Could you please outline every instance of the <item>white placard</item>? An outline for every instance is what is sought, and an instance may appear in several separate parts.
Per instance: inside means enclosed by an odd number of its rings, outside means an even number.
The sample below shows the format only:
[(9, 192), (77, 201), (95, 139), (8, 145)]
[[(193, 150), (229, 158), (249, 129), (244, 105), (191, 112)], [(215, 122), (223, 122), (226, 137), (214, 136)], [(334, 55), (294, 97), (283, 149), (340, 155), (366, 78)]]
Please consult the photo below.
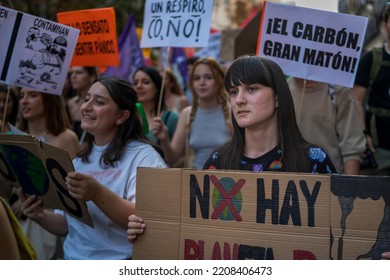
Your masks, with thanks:
[(141, 48), (156, 47), (204, 47), (208, 45), (212, 13), (213, 11), (214, 0), (189, 0), (185, 1), (171, 0), (146, 0), (144, 14), (143, 31), (141, 41)]
[(0, 80), (12, 85), (27, 87), (33, 90), (60, 95), (63, 87), (79, 34), (79, 30), (74, 28), (38, 17), (0, 6), (0, 44), (2, 51), (0, 54)]
[(266, 2), (260, 28), (259, 40), (257, 50), (259, 56), (266, 57), (278, 63), (286, 75), (293, 76), (305, 79), (336, 84), (349, 87), (353, 85), (361, 53), (368, 21), (366, 17), (343, 14), (270, 2)]

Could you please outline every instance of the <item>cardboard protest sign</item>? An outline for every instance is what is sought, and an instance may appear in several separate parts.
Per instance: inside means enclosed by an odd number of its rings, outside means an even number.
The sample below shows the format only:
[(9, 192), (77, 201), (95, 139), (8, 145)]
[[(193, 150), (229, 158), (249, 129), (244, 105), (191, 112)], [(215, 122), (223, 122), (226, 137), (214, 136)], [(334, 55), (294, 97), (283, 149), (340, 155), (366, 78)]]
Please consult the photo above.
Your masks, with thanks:
[[(379, 259), (381, 252), (390, 250), (390, 221), (389, 217), (390, 191), (390, 177), (374, 177), (269, 172), (221, 171), (203, 170), (138, 168), (137, 177), (137, 197), (136, 214), (144, 219), (146, 226), (144, 234), (139, 236), (133, 246), (133, 259), (323, 259), (349, 259), (365, 258)], [(354, 186), (360, 186), (357, 191)]]
[(358, 63), (361, 53), (368, 21), (366, 17), (343, 14), (276, 3), (266, 2), (263, 7), (258, 40), (257, 55), (268, 58), (276, 62), (283, 70), (286, 75), (345, 86), (352, 87), (355, 79)]
[(355, 259), (381, 259), (381, 254), (385, 251), (390, 251), (390, 177), (378, 176), (331, 176), (332, 195), (331, 196), (331, 227), (332, 231), (331, 254), (335, 259), (343, 259), (352, 257)]
[(116, 28), (115, 9), (111, 7), (109, 8), (104, 8), (90, 9), (66, 12), (57, 13), (57, 17), (58, 21), (64, 24), (80, 30), (80, 35), (76, 47), (74, 56), (71, 65), (74, 66), (119, 66), (120, 62), (119, 58)]
[(141, 48), (156, 47), (207, 47), (210, 30), (212, 13), (214, 4), (213, 0), (182, 1), (170, 0), (146, 0), (145, 4), (143, 28), (141, 43)]
[(2, 134), (0, 140), (0, 176), (3, 180), (7, 180), (10, 184), (22, 187), (23, 190), (26, 195), (38, 195), (46, 207), (54, 209), (60, 209), (89, 226), (93, 226), (92, 222), (87, 209), (86, 203), (71, 197), (65, 184), (65, 178), (68, 172), (74, 171), (73, 164), (66, 151), (42, 142), (29, 135), (22, 135)]
[(33, 90), (60, 95), (62, 91), (79, 33), (77, 29), (38, 17), (0, 6), (0, 45), (3, 51), (0, 54), (0, 80), (10, 84), (23, 87), (27, 87)]

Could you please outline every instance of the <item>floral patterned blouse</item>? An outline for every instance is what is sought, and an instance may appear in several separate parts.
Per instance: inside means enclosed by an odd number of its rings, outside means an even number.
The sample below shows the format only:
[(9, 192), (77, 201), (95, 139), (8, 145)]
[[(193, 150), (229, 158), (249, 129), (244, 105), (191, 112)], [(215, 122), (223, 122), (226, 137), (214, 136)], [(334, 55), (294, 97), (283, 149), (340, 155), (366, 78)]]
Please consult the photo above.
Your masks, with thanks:
[[(282, 171), (282, 163), (280, 160), (282, 152), (279, 147), (275, 147), (275, 148), (263, 155), (257, 158), (253, 159), (244, 156), (241, 160), (239, 170), (244, 170), (257, 172), (266, 171)], [(335, 167), (330, 158), (325, 151), (318, 147), (312, 146), (309, 150), (308, 156), (311, 164), (311, 173), (332, 174), (337, 173)], [(220, 160), (218, 156), (218, 152), (215, 152), (210, 155), (203, 168), (204, 169), (225, 169), (221, 167)]]

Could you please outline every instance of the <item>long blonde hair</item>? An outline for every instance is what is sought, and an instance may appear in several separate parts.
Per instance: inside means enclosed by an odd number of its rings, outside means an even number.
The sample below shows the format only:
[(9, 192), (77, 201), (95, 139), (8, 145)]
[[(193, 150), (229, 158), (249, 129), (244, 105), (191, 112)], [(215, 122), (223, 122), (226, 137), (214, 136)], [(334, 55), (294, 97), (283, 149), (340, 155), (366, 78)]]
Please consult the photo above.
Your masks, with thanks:
[(193, 100), (190, 115), (188, 126), (188, 129), (190, 129), (196, 113), (198, 107), (198, 103), (199, 99), (193, 88), (194, 76), (195, 70), (198, 65), (203, 64), (208, 66), (213, 74), (216, 81), (218, 85), (218, 101), (222, 106), (227, 127), (228, 131), (232, 133), (232, 126), (229, 99), (227, 94), (224, 88), (225, 71), (218, 61), (211, 57), (206, 58), (201, 58), (197, 60), (193, 65), (190, 75), (189, 83), (189, 87), (192, 93)]

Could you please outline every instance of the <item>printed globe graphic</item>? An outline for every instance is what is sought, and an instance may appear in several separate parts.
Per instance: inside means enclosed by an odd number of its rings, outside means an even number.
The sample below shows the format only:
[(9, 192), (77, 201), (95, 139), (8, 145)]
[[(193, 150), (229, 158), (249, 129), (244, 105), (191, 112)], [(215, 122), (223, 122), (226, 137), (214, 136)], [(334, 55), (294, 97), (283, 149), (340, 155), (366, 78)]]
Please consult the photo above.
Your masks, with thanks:
[(39, 196), (44, 195), (48, 191), (49, 185), (49, 179), (46, 172), (45, 168), (40, 159), (33, 154), (29, 151), (20, 147), (12, 145), (1, 145), (2, 150), (5, 157), (20, 185), (22, 186), (23, 190), (26, 194), (32, 195), (34, 194)]
[[(228, 177), (224, 177), (220, 179), (220, 183), (226, 193), (229, 193), (235, 185), (236, 183), (232, 178)], [(214, 188), (212, 195), (212, 203), (214, 210), (220, 204), (223, 198), (223, 197), (220, 191), (216, 188)], [(242, 208), (242, 195), (240, 191), (238, 191), (231, 200), (234, 207), (237, 211), (238, 212), (240, 212)], [(219, 216), (219, 219), (224, 220), (234, 220), (234, 218), (229, 207), (226, 206)]]

